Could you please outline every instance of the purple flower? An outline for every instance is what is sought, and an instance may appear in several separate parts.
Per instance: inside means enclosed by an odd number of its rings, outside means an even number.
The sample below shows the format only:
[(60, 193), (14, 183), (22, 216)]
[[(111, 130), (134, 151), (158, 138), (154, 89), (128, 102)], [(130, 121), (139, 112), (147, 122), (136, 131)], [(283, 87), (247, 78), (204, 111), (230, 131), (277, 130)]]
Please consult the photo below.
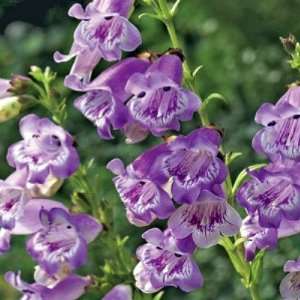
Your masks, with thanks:
[(270, 250), (275, 248), (277, 244), (278, 236), (278, 230), (274, 228), (268, 228), (259, 226), (257, 215), (253, 216), (249, 216), (244, 219), (241, 228), (241, 236), (245, 238), (246, 240), (244, 244), (245, 248), (245, 256), (248, 262), (254, 259), (257, 249), (266, 250), (266, 249)]
[(19, 186), (12, 185), (4, 181), (0, 181), (0, 227), (8, 230), (12, 230), (15, 226), (17, 220), (23, 216), (25, 206), (29, 200), (28, 194), (27, 194), (25, 189)]
[(79, 156), (73, 144), (74, 142), (72, 136), (62, 128), (56, 125), (46, 118), (40, 118), (32, 114), (21, 119), (20, 124), (20, 132), (23, 138), (23, 140), (9, 147), (7, 158), (10, 165), (18, 170), (26, 167), (28, 171), (28, 181), (32, 183), (44, 183), (49, 174), (51, 174), (58, 178), (64, 179), (73, 174), (79, 166)]
[(183, 239), (191, 236), (196, 245), (201, 248), (206, 248), (217, 244), (222, 235), (233, 236), (239, 232), (241, 224), (241, 219), (238, 213), (223, 199), (207, 191), (202, 192), (198, 201), (191, 204), (185, 204), (178, 208), (168, 221), (168, 225), (176, 239)]
[(97, 127), (99, 136), (104, 139), (112, 139), (111, 129), (122, 129), (131, 119), (127, 108), (125, 102), (130, 96), (125, 90), (125, 86), (130, 76), (137, 72), (144, 72), (149, 65), (149, 62), (145, 60), (134, 58), (128, 58), (109, 68), (89, 84), (83, 84), (80, 82), (76, 81), (76, 77), (70, 75), (68, 80), (67, 78), (68, 85), (74, 89), (87, 92), (85, 94), (76, 99), (74, 105), (88, 119)]
[(212, 190), (216, 184), (221, 184), (225, 181), (227, 174), (227, 169), (223, 161), (220, 160), (217, 156), (221, 142), (221, 138), (219, 134), (216, 130), (206, 128), (202, 128), (194, 131), (187, 136), (178, 136), (173, 142), (169, 143), (169, 147), (172, 152), (167, 158), (164, 163), (164, 167), (168, 175), (173, 178), (172, 191), (175, 200), (180, 203), (191, 203), (197, 199), (201, 191), (206, 190)]
[(128, 285), (121, 284), (116, 286), (113, 289), (107, 293), (102, 300), (131, 300), (133, 299), (132, 295), (132, 291), (130, 286)]
[(115, 186), (126, 208), (128, 218), (131, 223), (140, 226), (149, 225), (155, 218), (164, 219), (169, 217), (174, 210), (174, 206), (170, 197), (166, 191), (161, 186), (166, 183), (168, 179), (159, 169), (164, 156), (169, 152), (165, 145), (161, 145), (146, 152), (125, 169), (123, 163), (118, 159), (112, 160), (107, 166), (107, 168), (117, 175), (114, 179)]
[(54, 208), (49, 211), (42, 209), (40, 213), (40, 220), (43, 227), (30, 238), (27, 243), (27, 249), (30, 254), (49, 275), (55, 274), (60, 268), (62, 264), (66, 265), (72, 270), (79, 267), (85, 263), (87, 258), (87, 243), (95, 239), (103, 227), (97, 221), (86, 214), (72, 215), (62, 208)]
[(24, 282), (21, 278), (21, 274), (19, 271), (18, 273), (8, 272), (5, 276), (6, 281), (13, 287), (22, 293), (22, 298), (20, 299), (27, 300), (76, 300), (84, 294), (86, 288), (90, 285), (90, 279), (80, 277), (75, 275), (71, 275), (60, 282), (58, 282), (55, 286), (51, 288), (35, 283), (31, 284)]
[(280, 292), (283, 300), (293, 300), (300, 299), (300, 259), (299, 259), (295, 261), (287, 261), (284, 267), (284, 271), (289, 273), (284, 278), (281, 282), (280, 287)]
[(299, 133), (300, 129), (300, 106), (294, 106), (290, 103), (286, 101), (283, 101), (275, 105), (268, 103), (263, 104), (258, 111), (256, 115), (256, 122), (265, 126), (255, 136), (252, 143), (255, 150), (259, 153), (267, 155), (273, 162), (284, 159), (300, 161), (300, 137)]
[(127, 20), (128, 16), (133, 4), (133, 0), (94, 0), (84, 10), (80, 4), (76, 4), (71, 7), (69, 11), (69, 15), (81, 21), (74, 34), (74, 41), (69, 54), (65, 56), (57, 51), (54, 55), (55, 62), (64, 62), (76, 57), (76, 59), (70, 74), (76, 76), (84, 81), (88, 81), (94, 68), (102, 58), (108, 61), (121, 60), (122, 51), (134, 51), (141, 43), (141, 37), (137, 28)]
[[(249, 173), (252, 178), (244, 183), (238, 191), (237, 198), (240, 204), (247, 209), (250, 214), (258, 213), (258, 222), (262, 227), (273, 228), (279, 228), (282, 219), (285, 219), (294, 221), (300, 219), (300, 187), (298, 177), (298, 166), (296, 165), (292, 168), (287, 169), (283, 168), (279, 169), (276, 166), (270, 165), (268, 167)], [(274, 167), (275, 172), (272, 171)]]
[(287, 103), (295, 107), (300, 107), (300, 87), (298, 86), (292, 86), (294, 87), (290, 87), (286, 93), (277, 101), (277, 105), (281, 105), (282, 104)]
[(169, 233), (163, 233), (158, 229), (150, 229), (143, 234), (143, 238), (148, 242), (137, 249), (137, 256), (140, 261), (134, 269), (134, 275), (136, 282), (136, 286), (145, 293), (153, 293), (167, 286), (171, 286), (178, 287), (185, 292), (189, 292), (195, 289), (202, 287), (203, 283), (203, 278), (197, 265), (189, 254), (183, 253), (174, 247), (174, 241), (170, 240)]
[(11, 94), (9, 91), (9, 90), (11, 87), (10, 80), (5, 79), (1, 79), (0, 77), (0, 101), (4, 98), (12, 95)]
[[(38, 231), (42, 226), (39, 217), (40, 210), (43, 208), (46, 209), (50, 209), (54, 207), (60, 207), (64, 209), (66, 208), (58, 202), (50, 200), (41, 199), (37, 199), (28, 201), (28, 199), (25, 191), (21, 188), (17, 186), (9, 185), (6, 182), (1, 189), (2, 197), (3, 204), (1, 209), (2, 210), (1, 215), (2, 223), (0, 231), (0, 253), (2, 254), (10, 250), (10, 245), (11, 235), (26, 235), (34, 233)], [(12, 191), (14, 196), (17, 189), (18, 196), (13, 199), (11, 197), (11, 193)], [(8, 203), (6, 207), (4, 203)]]
[(126, 86), (126, 91), (133, 95), (128, 104), (129, 109), (133, 119), (140, 123), (142, 127), (147, 128), (153, 135), (160, 136), (168, 130), (180, 130), (180, 121), (184, 121), (191, 120), (194, 113), (200, 108), (201, 102), (197, 95), (181, 87), (182, 77), (182, 62), (177, 55), (164, 55), (152, 64), (145, 73), (137, 73), (131, 76)]

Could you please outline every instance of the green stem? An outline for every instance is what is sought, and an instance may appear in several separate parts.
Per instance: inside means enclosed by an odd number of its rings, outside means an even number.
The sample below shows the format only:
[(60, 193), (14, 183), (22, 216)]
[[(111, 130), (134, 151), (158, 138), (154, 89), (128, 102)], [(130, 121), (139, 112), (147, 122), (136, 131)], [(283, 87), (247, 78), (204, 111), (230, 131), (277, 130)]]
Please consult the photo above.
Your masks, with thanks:
[[(176, 30), (174, 23), (174, 18), (172, 14), (171, 13), (166, 0), (158, 0), (159, 7), (160, 11), (156, 12), (161, 14), (162, 16), (162, 20), (165, 25), (167, 30), (173, 47), (179, 49), (183, 49), (182, 45), (177, 35)], [(186, 86), (193, 91), (198, 94), (200, 93), (198, 92), (196, 87), (194, 78), (193, 77), (191, 69), (186, 59), (185, 60), (183, 64), (184, 74), (184, 81)], [(199, 112), (199, 116), (201, 120), (202, 125), (205, 126), (210, 124), (209, 119), (205, 110), (200, 109)]]
[(252, 300), (261, 300), (261, 296), (260, 298), (259, 291), (257, 285), (253, 285), (255, 284), (251, 285), (251, 287), (249, 287), (250, 294), (252, 298)]

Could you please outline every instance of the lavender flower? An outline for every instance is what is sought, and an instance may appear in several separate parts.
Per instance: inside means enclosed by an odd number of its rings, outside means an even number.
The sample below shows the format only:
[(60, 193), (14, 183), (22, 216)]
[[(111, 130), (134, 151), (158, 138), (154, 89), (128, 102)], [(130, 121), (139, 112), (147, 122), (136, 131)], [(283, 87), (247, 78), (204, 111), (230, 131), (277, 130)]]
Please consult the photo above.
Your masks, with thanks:
[(213, 190), (216, 184), (221, 184), (225, 181), (227, 174), (227, 169), (223, 161), (218, 158), (219, 147), (221, 143), (221, 138), (219, 134), (216, 130), (206, 128), (202, 128), (194, 131), (187, 136), (179, 136), (174, 141), (169, 143), (169, 147), (172, 152), (166, 159), (164, 163), (164, 167), (168, 175), (173, 178), (172, 191), (175, 200), (180, 203), (191, 203), (199, 197), (201, 191), (206, 190)]
[(278, 228), (283, 218), (284, 219), (295, 221), (300, 219), (300, 189), (297, 170), (298, 168), (296, 164), (293, 168), (277, 168), (277, 166), (269, 165), (269, 166), (253, 172), (248, 173), (253, 177), (243, 184), (237, 194), (237, 198), (241, 205), (247, 209), (250, 214), (257, 212), (258, 214), (258, 222), (262, 227), (273, 228)]
[(20, 130), (23, 140), (11, 146), (8, 151), (7, 158), (10, 165), (18, 170), (26, 167), (28, 171), (28, 181), (32, 183), (44, 183), (47, 177), (51, 174), (58, 178), (64, 179), (73, 174), (79, 166), (79, 159), (78, 154), (73, 145), (74, 142), (72, 136), (62, 128), (56, 125), (46, 118), (40, 118), (32, 114), (21, 119), (20, 124)]
[(144, 74), (140, 73), (136, 73), (130, 77), (126, 87), (127, 92), (133, 95), (128, 104), (129, 109), (132, 116), (143, 128), (147, 128), (153, 135), (160, 136), (168, 130), (180, 130), (180, 121), (184, 121), (191, 120), (194, 113), (200, 108), (201, 102), (197, 95), (181, 87), (182, 77), (182, 62), (177, 55), (164, 55), (152, 64)]
[(221, 236), (221, 235), (232, 236), (238, 233), (241, 225), (241, 219), (239, 215), (224, 199), (217, 196), (207, 191), (202, 192), (198, 201), (190, 205), (185, 204), (178, 208), (168, 221), (168, 226), (172, 232), (176, 239), (183, 239), (191, 236), (196, 245), (201, 248), (206, 248), (217, 244)]
[(117, 175), (114, 179), (115, 186), (120, 195), (122, 201), (126, 208), (128, 218), (131, 223), (141, 227), (149, 224), (156, 218), (165, 219), (169, 217), (174, 210), (173, 204), (167, 192), (163, 190), (162, 185), (166, 183), (168, 179), (163, 173), (158, 170), (164, 157), (168, 152), (166, 145), (161, 145), (150, 150), (145, 153), (125, 169), (123, 163), (118, 159), (112, 160), (107, 166), (107, 168)]
[(144, 233), (143, 238), (148, 242), (137, 249), (137, 256), (140, 261), (134, 269), (134, 275), (136, 282), (136, 286), (145, 293), (153, 293), (161, 289), (166, 286), (171, 286), (178, 287), (185, 292), (189, 292), (195, 289), (202, 287), (203, 283), (203, 278), (197, 265), (189, 254), (183, 253), (174, 247), (174, 241), (170, 240), (169, 233), (163, 233), (158, 229), (151, 229)]
[(21, 274), (19, 271), (18, 273), (8, 272), (5, 276), (6, 281), (13, 287), (22, 293), (22, 300), (63, 300), (76, 300), (84, 294), (86, 288), (90, 285), (90, 279), (80, 277), (75, 275), (71, 275), (60, 282), (58, 282), (55, 286), (51, 288), (35, 283), (31, 284), (24, 282), (21, 278)]
[(285, 276), (280, 285), (280, 292), (283, 300), (293, 300), (300, 299), (300, 259), (299, 259), (295, 261), (287, 261), (284, 267), (284, 271), (289, 273), (289, 274)]
[(263, 104), (258, 111), (256, 115), (256, 122), (265, 126), (255, 136), (252, 143), (255, 150), (259, 153), (267, 155), (272, 161), (287, 160), (294, 160), (299, 161), (300, 157), (300, 137), (299, 133), (300, 123), (300, 106), (292, 106), (296, 103), (290, 99), (290, 100), (281, 101), (275, 105), (268, 103)]
[(37, 231), (42, 227), (39, 219), (39, 213), (42, 208), (65, 207), (61, 204), (51, 200), (35, 199), (34, 201), (30, 200), (29, 192), (17, 183), (21, 183), (16, 180), (16, 175), (10, 177), (5, 181), (0, 181), (0, 253), (6, 253), (10, 248), (11, 235), (16, 235), (31, 234)]
[(241, 236), (245, 238), (246, 240), (244, 244), (245, 250), (245, 256), (248, 262), (254, 259), (257, 249), (266, 250), (266, 249), (271, 250), (275, 248), (277, 244), (278, 236), (278, 230), (274, 228), (261, 227), (258, 222), (258, 218), (256, 214), (255, 216), (247, 216), (243, 221), (241, 228)]
[(93, 0), (84, 10), (80, 4), (76, 4), (71, 7), (69, 11), (69, 15), (81, 21), (74, 34), (74, 41), (69, 54), (65, 56), (57, 51), (54, 55), (55, 62), (64, 62), (76, 57), (76, 59), (70, 74), (76, 76), (86, 82), (88, 81), (93, 69), (97, 65), (101, 58), (110, 61), (121, 60), (122, 51), (134, 51), (141, 43), (141, 37), (137, 28), (127, 20), (130, 11), (133, 5), (133, 0)]
[(6, 97), (11, 95), (11, 92), (10, 94), (9, 90), (11, 87), (10, 80), (0, 78), (0, 100)]
[(42, 209), (40, 213), (40, 220), (43, 227), (30, 238), (27, 243), (27, 249), (33, 258), (38, 261), (39, 265), (50, 275), (54, 274), (59, 271), (62, 264), (66, 265), (71, 270), (77, 268), (85, 263), (87, 258), (87, 243), (95, 239), (103, 227), (97, 221), (89, 216), (84, 214), (76, 215), (72, 215), (65, 210), (60, 208), (54, 208), (49, 211)]
[(108, 292), (102, 300), (131, 300), (133, 299), (132, 295), (132, 291), (130, 286), (122, 284), (115, 286), (112, 290)]
[(128, 109), (125, 103), (130, 96), (125, 90), (125, 86), (129, 78), (135, 73), (145, 71), (149, 65), (148, 61), (135, 58), (128, 58), (109, 68), (89, 84), (83, 84), (80, 82), (76, 81), (76, 77), (70, 75), (68, 80), (67, 78), (68, 85), (74, 89), (87, 92), (85, 94), (76, 99), (74, 105), (78, 110), (97, 127), (99, 136), (104, 139), (112, 139), (111, 128), (115, 130), (124, 128), (127, 123), (131, 120)]

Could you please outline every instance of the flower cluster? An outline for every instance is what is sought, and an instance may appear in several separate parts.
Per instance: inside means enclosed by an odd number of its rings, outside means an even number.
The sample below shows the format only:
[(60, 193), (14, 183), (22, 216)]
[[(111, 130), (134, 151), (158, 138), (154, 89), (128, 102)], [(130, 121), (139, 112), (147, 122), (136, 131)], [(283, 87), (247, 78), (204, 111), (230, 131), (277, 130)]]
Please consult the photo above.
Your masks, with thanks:
[(219, 149), (221, 142), (221, 136), (215, 129), (205, 128), (199, 128), (188, 135), (170, 138), (168, 142), (157, 146), (147, 151), (125, 168), (122, 162), (118, 159), (112, 160), (107, 167), (116, 175), (114, 182), (121, 199), (125, 206), (128, 218), (131, 223), (140, 226), (148, 225), (156, 219), (168, 219), (168, 227), (163, 233), (158, 229), (151, 229), (144, 233), (143, 238), (148, 242), (137, 250), (137, 256), (140, 261), (134, 271), (136, 286), (144, 292), (149, 293), (155, 292), (166, 286), (175, 286), (187, 292), (202, 286), (203, 279), (197, 265), (192, 259), (192, 255), (196, 248), (206, 248), (217, 244), (221, 236), (231, 236), (236, 234), (240, 231), (241, 220), (240, 215), (227, 203), (223, 187), (227, 174), (227, 169), (223, 161), (219, 157)]
[(78, 4), (73, 5), (68, 14), (82, 20), (74, 33), (74, 42), (70, 54), (65, 56), (55, 52), (55, 58), (57, 62), (65, 61), (70, 58), (76, 56), (76, 60), (70, 73), (65, 79), (65, 85), (74, 90), (85, 93), (74, 102), (75, 107), (89, 120), (97, 127), (97, 132), (102, 139), (113, 139), (112, 130), (120, 130), (125, 134), (128, 143), (138, 142), (147, 137), (149, 132), (159, 137), (169, 130), (180, 130), (180, 121), (186, 121), (192, 119), (193, 113), (200, 108), (201, 102), (198, 96), (182, 87), (183, 71), (181, 56), (171, 52), (163, 55), (145, 55), (135, 58), (134, 57), (125, 59), (108, 68), (97, 77), (91, 80), (91, 73), (101, 58), (108, 61), (121, 60), (121, 50), (129, 51), (133, 50), (142, 42), (137, 30), (126, 18), (133, 4), (131, 0), (115, 0), (103, 1), (95, 0), (84, 9)]
[[(300, 225), (300, 186), (299, 175), (300, 141), (299, 129), (300, 123), (300, 87), (291, 87), (279, 100), (275, 105), (268, 103), (263, 104), (259, 109), (256, 115), (256, 122), (264, 126), (255, 136), (253, 140), (253, 146), (257, 153), (265, 155), (270, 161), (270, 163), (258, 171), (248, 172), (251, 178), (242, 185), (237, 194), (237, 198), (239, 202), (248, 212), (248, 216), (243, 222), (241, 233), (247, 240), (245, 244), (246, 256), (247, 260), (252, 260), (257, 249), (271, 249), (275, 247), (279, 238), (299, 233)], [(292, 273), (283, 280), (281, 287), (281, 292), (284, 299), (294, 299), (294, 295), (300, 295), (293, 283), (297, 273)], [(291, 271), (291, 268), (286, 268), (287, 271)]]
[(46, 118), (40, 118), (35, 115), (29, 115), (20, 120), (20, 130), (23, 140), (9, 147), (7, 158), (9, 164), (17, 170), (4, 181), (0, 181), (0, 251), (3, 255), (10, 247), (10, 239), (12, 235), (29, 235), (27, 242), (27, 251), (37, 263), (34, 276), (36, 283), (30, 284), (21, 280), (21, 273), (8, 272), (5, 277), (7, 282), (23, 294), (24, 299), (37, 299), (50, 300), (59, 299), (74, 300), (79, 298), (91, 283), (89, 277), (81, 277), (74, 274), (74, 270), (86, 263), (88, 243), (94, 240), (103, 228), (95, 219), (85, 214), (72, 214), (62, 203), (45, 198), (53, 195), (61, 185), (62, 180), (72, 175), (79, 166), (79, 157), (71, 135), (63, 129)]

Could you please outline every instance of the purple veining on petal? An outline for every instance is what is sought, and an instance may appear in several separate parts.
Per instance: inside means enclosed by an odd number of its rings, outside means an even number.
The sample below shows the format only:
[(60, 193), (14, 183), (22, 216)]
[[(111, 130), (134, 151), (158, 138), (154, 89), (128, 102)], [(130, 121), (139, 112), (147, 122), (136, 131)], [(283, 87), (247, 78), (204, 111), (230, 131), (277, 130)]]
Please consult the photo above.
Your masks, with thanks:
[(205, 248), (210, 247), (218, 243), (218, 241), (221, 235), (226, 235), (230, 236), (238, 233), (241, 225), (241, 219), (237, 212), (223, 199), (217, 197), (209, 192), (205, 192), (202, 196), (204, 198), (190, 205), (185, 204), (178, 208), (169, 220), (168, 224), (174, 235), (178, 239), (182, 239), (192, 235), (195, 244), (199, 247)]
[[(194, 94), (184, 89), (180, 86), (182, 75), (182, 63), (178, 57), (174, 55), (165, 55), (155, 61), (149, 68), (145, 74), (137, 73), (132, 76), (127, 83), (126, 90), (132, 94), (133, 96), (128, 103), (128, 107), (134, 119), (150, 130), (155, 135), (159, 136), (169, 129), (176, 130), (180, 129), (179, 121), (184, 121), (192, 119), (193, 113), (199, 109), (201, 102), (199, 98)], [(169, 70), (172, 69), (174, 73), (179, 75), (172, 78)], [(168, 60), (168, 64), (164, 63), (159, 63), (164, 60)]]
[[(147, 293), (152, 293), (157, 291), (166, 286), (173, 286), (178, 287), (184, 291), (189, 292), (202, 286), (203, 282), (202, 276), (198, 267), (194, 262), (189, 254), (182, 253), (177, 249), (173, 247), (173, 242), (169, 237), (169, 233), (159, 233), (159, 229), (151, 229), (151, 237), (147, 232), (143, 235), (146, 237), (148, 243), (137, 249), (137, 256), (140, 261), (134, 270), (134, 274), (136, 281), (136, 286), (144, 292)], [(158, 241), (153, 235), (161, 236)]]
[(260, 225), (265, 227), (276, 228), (280, 226), (281, 221), (285, 218), (288, 220), (300, 220), (300, 196), (299, 192), (300, 192), (298, 184), (290, 174), (293, 173), (293, 169), (280, 169), (282, 170), (273, 169), (277, 172), (272, 172), (272, 165), (255, 172), (251, 172), (252, 178), (243, 184), (238, 192), (237, 197), (241, 205), (245, 207), (249, 212), (253, 213), (257, 211)]
[(87, 242), (80, 233), (75, 221), (69, 213), (59, 208), (55, 208), (48, 211), (42, 210), (40, 216), (41, 220), (44, 225), (43, 229), (33, 235), (27, 243), (27, 249), (34, 259), (38, 261), (48, 274), (53, 274), (58, 271), (60, 264), (68, 264), (71, 269), (77, 268), (86, 262), (87, 256)]

